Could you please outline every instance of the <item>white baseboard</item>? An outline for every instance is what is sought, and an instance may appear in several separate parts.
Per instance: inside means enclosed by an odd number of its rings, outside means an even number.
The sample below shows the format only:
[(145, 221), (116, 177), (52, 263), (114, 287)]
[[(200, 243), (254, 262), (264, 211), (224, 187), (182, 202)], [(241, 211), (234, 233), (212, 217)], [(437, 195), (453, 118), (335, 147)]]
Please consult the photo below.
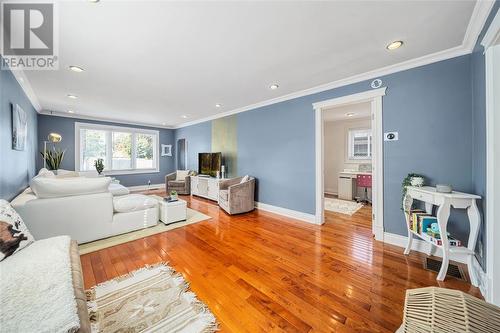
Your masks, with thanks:
[(280, 215), (296, 219), (310, 223), (316, 224), (316, 217), (315, 215), (289, 209), (271, 205), (258, 202), (256, 202), (254, 206), (258, 209), (270, 212)]
[[(383, 241), (388, 244), (395, 245), (400, 247), (405, 248), (407, 244), (407, 236), (403, 236), (396, 234), (385, 232)], [(429, 254), (431, 249), (431, 244), (428, 243), (422, 240), (416, 239), (414, 237), (412, 244), (412, 250), (427, 254)], [(467, 256), (469, 255), (463, 254), (451, 253), (450, 260), (462, 263), (467, 263)], [(442, 257), (442, 250), (436, 247), (436, 251), (432, 254), (435, 256)]]
[(126, 187), (131, 191), (141, 191), (157, 189), (165, 189), (165, 185), (164, 183), (162, 184), (158, 184), (144, 185), (134, 186)]

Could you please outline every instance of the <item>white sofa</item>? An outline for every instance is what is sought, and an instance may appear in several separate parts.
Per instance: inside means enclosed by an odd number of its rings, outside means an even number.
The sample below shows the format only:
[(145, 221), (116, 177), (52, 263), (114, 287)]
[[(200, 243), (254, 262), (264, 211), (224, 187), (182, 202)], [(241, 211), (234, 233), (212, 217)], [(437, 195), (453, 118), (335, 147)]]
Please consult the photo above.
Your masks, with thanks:
[(74, 177), (56, 178), (42, 172), (32, 179), (31, 186), (13, 200), (11, 204), (21, 216), (35, 238), (40, 239), (52, 237), (59, 235), (68, 235), (79, 243), (84, 243), (156, 225), (159, 219), (159, 210), (157, 200), (144, 195), (134, 194), (115, 196), (108, 190), (112, 179), (106, 177), (90, 178), (84, 177)]

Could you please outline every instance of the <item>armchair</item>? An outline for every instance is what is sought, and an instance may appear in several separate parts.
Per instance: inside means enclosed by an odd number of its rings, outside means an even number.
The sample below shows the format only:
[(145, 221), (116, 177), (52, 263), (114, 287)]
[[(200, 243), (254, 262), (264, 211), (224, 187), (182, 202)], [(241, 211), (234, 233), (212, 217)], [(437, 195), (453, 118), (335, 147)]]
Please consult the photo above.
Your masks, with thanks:
[[(191, 171), (180, 171), (184, 174), (181, 175), (182, 180), (177, 180), (177, 175), (178, 171), (165, 175), (166, 194), (168, 194), (174, 190), (179, 194), (184, 195), (190, 195), (190, 177)], [(182, 177), (185, 173), (186, 177)]]
[(223, 181), (219, 184), (219, 206), (230, 215), (248, 212), (255, 208), (254, 198), (255, 186), (255, 178), (249, 177), (247, 181), (241, 183), (243, 176)]

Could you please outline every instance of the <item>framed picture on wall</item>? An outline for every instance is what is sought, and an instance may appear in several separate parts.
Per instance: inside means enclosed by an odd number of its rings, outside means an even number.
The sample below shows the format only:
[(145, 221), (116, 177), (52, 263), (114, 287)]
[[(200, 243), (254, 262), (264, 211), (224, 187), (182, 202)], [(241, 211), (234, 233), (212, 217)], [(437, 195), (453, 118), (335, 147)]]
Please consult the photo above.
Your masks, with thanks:
[(168, 145), (162, 144), (161, 147), (161, 156), (172, 156), (172, 145)]
[(12, 149), (20, 151), (24, 151), (25, 149), (27, 137), (27, 115), (25, 111), (17, 104), (12, 105)]

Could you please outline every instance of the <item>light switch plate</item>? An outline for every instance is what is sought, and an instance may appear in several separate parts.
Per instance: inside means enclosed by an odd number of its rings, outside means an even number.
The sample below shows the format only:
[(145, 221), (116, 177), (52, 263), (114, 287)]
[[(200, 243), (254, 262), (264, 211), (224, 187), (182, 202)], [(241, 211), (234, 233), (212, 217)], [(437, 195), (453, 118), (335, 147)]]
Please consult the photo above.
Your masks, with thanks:
[(387, 132), (385, 133), (384, 134), (384, 141), (398, 141), (398, 132)]

